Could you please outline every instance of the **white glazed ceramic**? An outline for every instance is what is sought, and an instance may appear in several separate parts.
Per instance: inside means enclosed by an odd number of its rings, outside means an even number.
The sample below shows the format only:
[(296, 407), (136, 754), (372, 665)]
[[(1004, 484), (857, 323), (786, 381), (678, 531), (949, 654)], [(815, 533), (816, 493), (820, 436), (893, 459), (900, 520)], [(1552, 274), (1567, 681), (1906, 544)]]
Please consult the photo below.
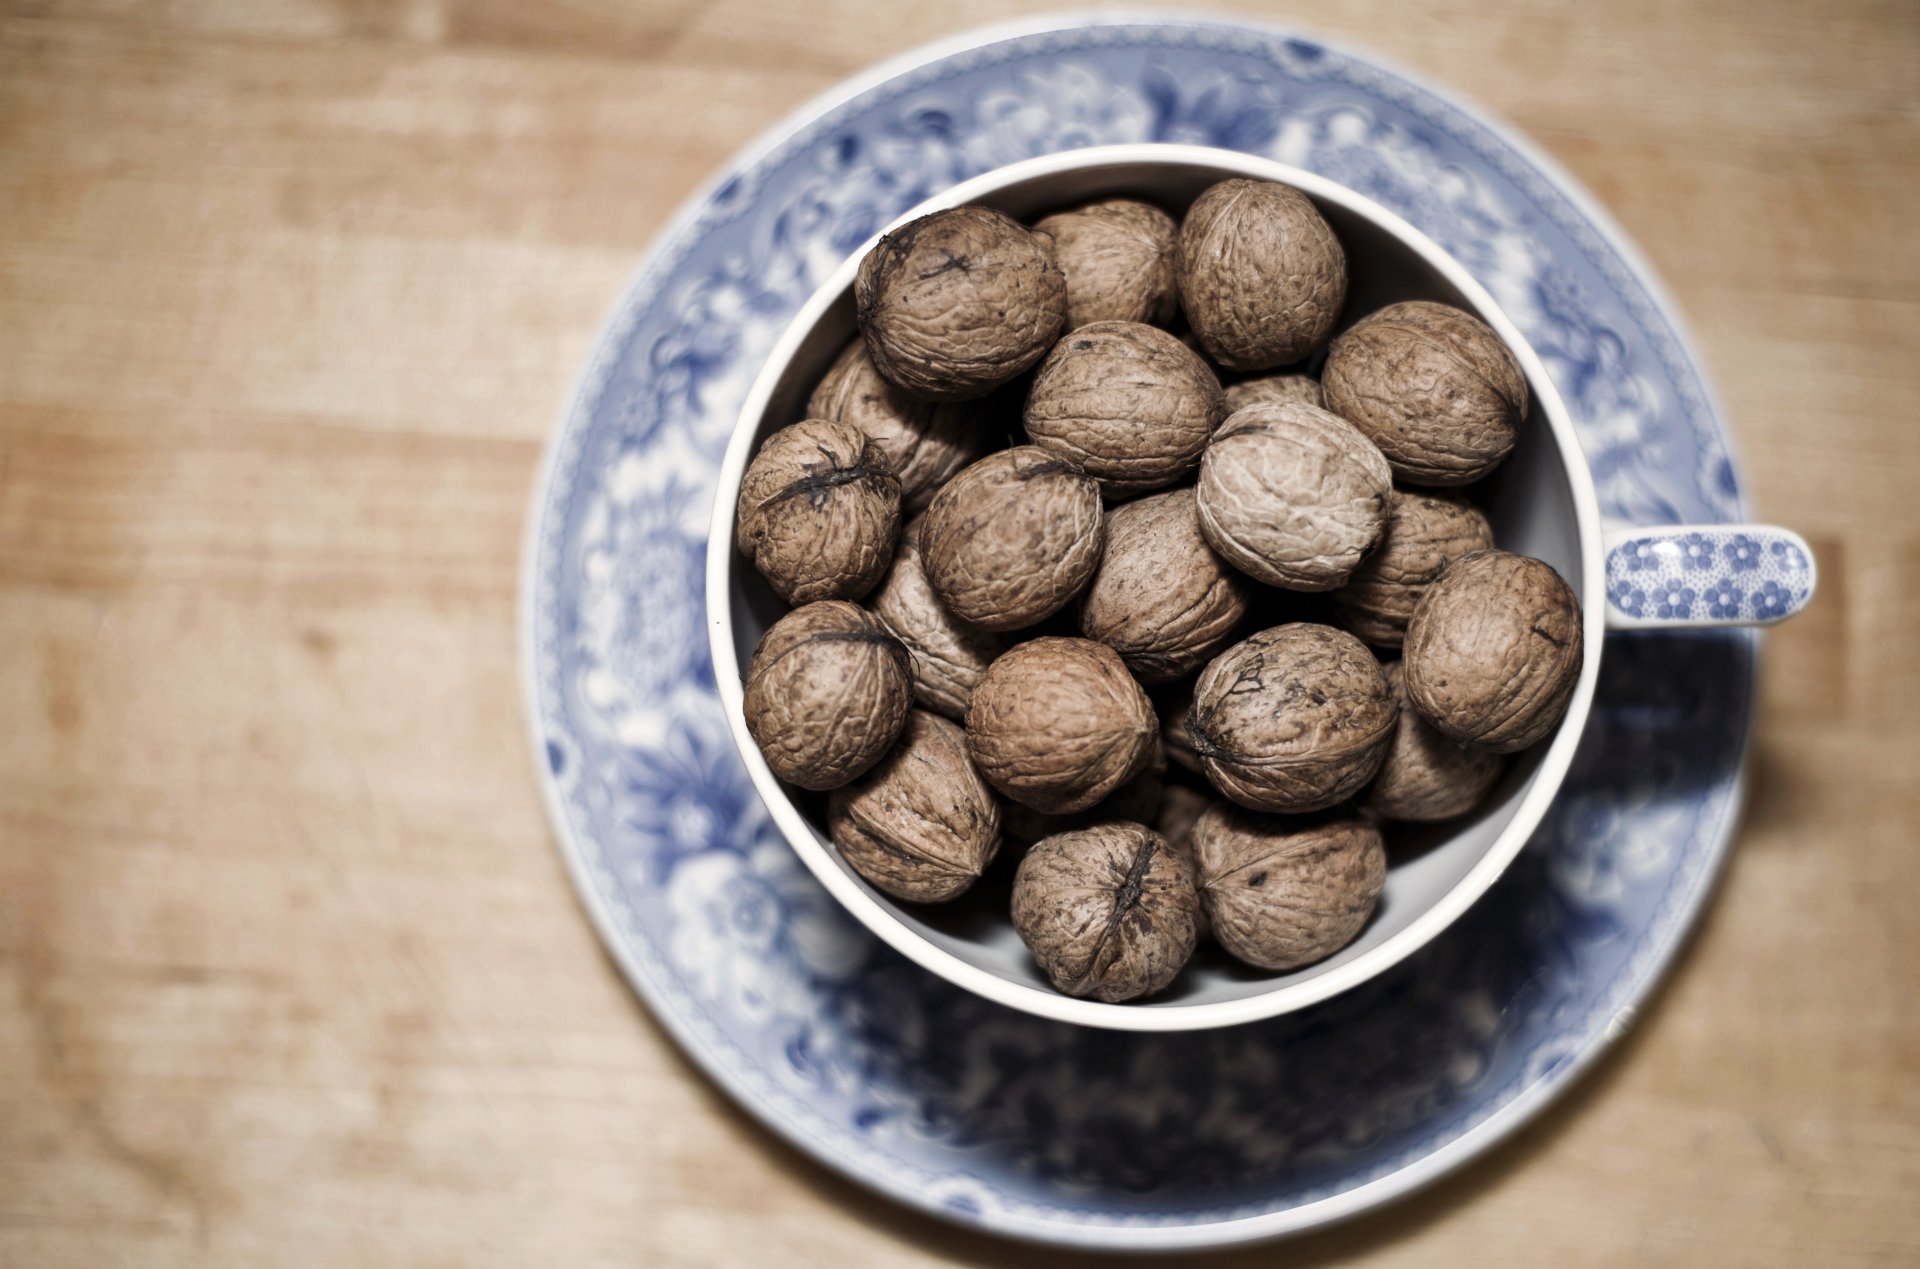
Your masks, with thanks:
[(850, 285), (866, 246), (848, 255), (787, 327), (746, 399), (719, 473), (707, 557), (708, 624), (717, 684), (732, 734), (757, 790), (800, 857), (834, 897), (875, 934), (922, 966), (987, 999), (1060, 1021), (1125, 1030), (1172, 1031), (1231, 1026), (1295, 1010), (1348, 990), (1396, 964), (1445, 929), (1497, 879), (1531, 835), (1560, 787), (1587, 719), (1607, 629), (1702, 622), (1753, 624), (1751, 602), (1730, 578), (1735, 554), (1745, 552), (1772, 576), (1781, 599), (1757, 617), (1774, 621), (1806, 602), (1813, 582), (1811, 554), (1790, 532), (1753, 525), (1603, 532), (1587, 465), (1555, 385), (1518, 329), (1465, 269), (1403, 219), (1337, 183), (1262, 157), (1203, 147), (1159, 144), (1090, 148), (1038, 157), (954, 185), (893, 221), (894, 225), (943, 207), (982, 202), (1025, 220), (1093, 198), (1124, 194), (1148, 199), (1178, 213), (1204, 188), (1231, 175), (1286, 182), (1311, 196), (1347, 247), (1352, 279), (1343, 325), (1390, 302), (1429, 298), (1467, 307), (1494, 328), (1519, 360), (1531, 388), (1531, 417), (1513, 456), (1475, 492), (1504, 548), (1544, 559), (1564, 576), (1583, 602), (1587, 655), (1565, 719), (1549, 743), (1521, 756), (1483, 808), (1443, 830), (1396, 830), (1399, 844), (1417, 837), (1419, 849), (1398, 851), (1378, 913), (1354, 943), (1323, 962), (1283, 975), (1255, 974), (1221, 960), (1195, 962), (1170, 989), (1145, 1002), (1112, 1004), (1066, 997), (1047, 984), (1004, 916), (1006, 895), (990, 887), (947, 906), (902, 905), (872, 887), (844, 862), (819, 827), (771, 773), (746, 729), (741, 704), (743, 671), (762, 633), (785, 609), (731, 545), (738, 490), (747, 463), (765, 436), (800, 417), (810, 388), (855, 331)]

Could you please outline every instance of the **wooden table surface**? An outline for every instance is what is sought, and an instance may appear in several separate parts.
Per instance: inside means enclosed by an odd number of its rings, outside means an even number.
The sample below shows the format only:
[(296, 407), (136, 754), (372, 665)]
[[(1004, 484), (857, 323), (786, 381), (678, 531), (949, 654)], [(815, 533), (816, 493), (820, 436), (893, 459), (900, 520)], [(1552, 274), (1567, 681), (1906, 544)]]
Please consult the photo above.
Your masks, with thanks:
[[(541, 442), (603, 316), (655, 229), (719, 162), (798, 103), (880, 57), (1020, 9), (1010, 0), (933, 4), (468, 0), (4, 0), (0, 15), (0, 1263), (11, 1266), (420, 1266), (1075, 1263), (910, 1215), (811, 1165), (738, 1111), (675, 1051), (604, 958), (553, 851), (522, 743), (514, 622), (518, 532)], [(1470, 95), (1533, 135), (1611, 207), (1674, 288), (1721, 388), (1757, 508), (1815, 542), (1824, 586), (1813, 609), (1768, 640), (1750, 807), (1724, 887), (1699, 937), (1639, 1029), (1559, 1107), (1468, 1172), (1384, 1213), (1237, 1263), (1509, 1266), (1920, 1263), (1920, 921), (1920, 441), (1920, 8), (1911, 0), (1826, 4), (1352, 2), (1241, 7), (1367, 45)]]

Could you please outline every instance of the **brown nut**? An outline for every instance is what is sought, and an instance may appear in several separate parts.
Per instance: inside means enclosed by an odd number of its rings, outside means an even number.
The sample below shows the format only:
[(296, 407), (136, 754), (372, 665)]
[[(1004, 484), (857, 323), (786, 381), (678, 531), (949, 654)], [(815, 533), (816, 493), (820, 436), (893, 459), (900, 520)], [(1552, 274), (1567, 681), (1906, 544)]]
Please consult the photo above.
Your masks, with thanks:
[(1135, 822), (1110, 821), (1081, 830), (1055, 835), (1036, 844), (1021, 861), (1013, 888), (1012, 917), (1016, 930), (1056, 989), (1071, 996), (1118, 1002), (1149, 995), (1166, 987), (1186, 964), (1193, 951), (1198, 903), (1190, 864), (1183, 855), (1170, 850), (1159, 834)]
[(856, 317), (878, 372), (913, 396), (927, 400), (964, 400), (980, 397), (1035, 364), (1059, 336), (1066, 316), (1066, 283), (1043, 242), (1003, 213), (972, 205), (930, 213), (884, 235), (862, 261), (855, 280)]
[(1564, 717), (1584, 659), (1582, 617), (1578, 598), (1551, 567), (1536, 559), (1495, 550), (1475, 553), (1454, 561), (1420, 601), (1409, 625), (1403, 652), (1406, 693), (1414, 708), (1445, 735), (1458, 742), (1505, 754), (1527, 748), (1548, 736)]
[(1232, 801), (1255, 810), (1296, 813), (1323, 809), (1356, 794), (1375, 774), (1394, 735), (1397, 711), (1383, 671), (1370, 652), (1352, 635), (1325, 625), (1295, 623), (1264, 630), (1221, 653), (1198, 678), (1187, 731), (1211, 783)]
[(1385, 887), (1386, 861), (1382, 837), (1376, 826), (1358, 817), (1289, 822), (1218, 803), (1194, 825), (1191, 841), (1202, 900), (1211, 920), (1214, 939), (1231, 954), (1250, 965), (1273, 971), (1293, 970), (1324, 959), (1349, 944), (1367, 924)]
[(972, 886), (993, 858), (1000, 844), (1000, 804), (967, 758), (964, 731), (954, 723), (925, 711), (913, 710), (895, 747), (862, 777), (832, 794), (827, 815), (831, 840), (854, 870), (881, 891), (908, 902), (933, 903), (953, 899)]
[(1379, 446), (1398, 479), (1417, 485), (1456, 486), (1478, 480), (1493, 470), (1512, 450), (1528, 407), (1527, 384), (1516, 359), (1490, 327), (1462, 309), (1427, 301), (1409, 301), (1388, 306), (1361, 320), (1335, 340), (1323, 369), (1322, 382), (1328, 408), (1355, 425)]
[(1084, 810), (1067, 814), (1047, 814), (1009, 801), (1002, 807), (1002, 826), (1007, 837), (1015, 842), (1031, 843), (1062, 832), (1072, 831), (1106, 820), (1125, 820), (1152, 825), (1158, 818), (1167, 787), (1165, 783), (1167, 759), (1164, 751), (1156, 742), (1146, 767), (1096, 804)]
[(1247, 611), (1251, 583), (1220, 560), (1201, 532), (1193, 490), (1179, 489), (1118, 506), (1107, 514), (1105, 552), (1082, 601), (1080, 633), (1116, 650), (1138, 680), (1149, 684), (1171, 681), (1199, 668), (1224, 646)]
[(1270, 585), (1305, 591), (1331, 590), (1343, 584), (1384, 532), (1391, 495), (1391, 474), (1379, 451), (1356, 430), (1327, 411), (1299, 403), (1255, 404), (1233, 414), (1215, 435), (1203, 458), (1197, 492), (1200, 522), (1208, 542), (1233, 566)]
[(1075, 466), (1037, 446), (1022, 446), (993, 453), (964, 470), (936, 494), (921, 529), (920, 543), (929, 582), (947, 609), (963, 621), (994, 632), (1030, 626), (1060, 610), (1084, 588), (1097, 567), (1105, 538), (1099, 487)]
[(893, 564), (867, 604), (911, 653), (913, 695), (918, 704), (955, 720), (963, 718), (971, 693), (991, 662), (1005, 650), (1004, 641), (994, 634), (963, 623), (943, 606), (928, 582), (919, 545), (922, 519), (916, 519), (903, 528)]
[(1247, 379), (1225, 386), (1224, 391), (1227, 411), (1230, 415), (1252, 404), (1294, 402), (1325, 408), (1324, 395), (1319, 381), (1309, 374), (1298, 372), (1281, 372)]
[(1177, 267), (1181, 304), (1194, 331), (1211, 358), (1228, 370), (1261, 371), (1302, 360), (1328, 339), (1348, 292), (1346, 259), (1340, 241), (1309, 198), (1293, 188), (1275, 183), (1236, 178), (1218, 183), (1202, 193), (1185, 216), (1178, 240)]
[(1197, 465), (1208, 441), (1224, 417), (1224, 399), (1217, 380), (1204, 362), (1165, 330), (1135, 322), (1099, 322), (1082, 327), (1060, 341), (1039, 367), (1025, 405), (1025, 427), (1034, 443), (1070, 461), (1098, 480), (1108, 497), (1122, 497), (1174, 483)]
[(1483, 512), (1456, 497), (1397, 490), (1393, 495), (1385, 532), (1377, 548), (1350, 574), (1347, 584), (1333, 595), (1342, 622), (1365, 641), (1378, 647), (1397, 648), (1402, 644), (1407, 624), (1422, 595), (1455, 558), (1494, 546), (1493, 532)]
[(1148, 699), (1113, 651), (1089, 640), (1047, 637), (1020, 644), (994, 662), (974, 692), (965, 721), (969, 752), (982, 774), (999, 792), (1029, 808), (1052, 814), (1072, 813), (1092, 806), (1145, 769), (1152, 756), (1157, 724)]
[(919, 401), (880, 376), (862, 340), (856, 338), (846, 347), (814, 389), (807, 406), (807, 416), (854, 424), (878, 446), (900, 483), (902, 506), (908, 514), (923, 509), (943, 483), (994, 446), (994, 421), (983, 404)]
[[(1215, 804), (1215, 800), (1197, 791), (1182, 785), (1167, 785), (1163, 795), (1158, 816), (1150, 822), (1167, 841), (1169, 850), (1186, 857), (1190, 865), (1194, 862), (1191, 837), (1193, 828), (1203, 814)], [(1196, 941), (1205, 941), (1211, 937), (1211, 923), (1203, 901), (1196, 914)]]
[(1385, 669), (1400, 710), (1394, 740), (1363, 802), (1366, 809), (1383, 818), (1411, 822), (1435, 822), (1461, 816), (1475, 808), (1496, 783), (1505, 764), (1501, 755), (1456, 744), (1423, 719), (1405, 700), (1403, 666), (1398, 661)]
[(1204, 775), (1204, 763), (1194, 748), (1187, 726), (1193, 700), (1192, 685), (1186, 685), (1162, 696), (1156, 711), (1159, 719), (1162, 745), (1171, 764), (1197, 775)]
[(908, 652), (873, 615), (851, 603), (836, 600), (811, 603), (788, 613), (767, 630), (751, 658), (744, 688), (744, 713), (747, 727), (775, 775), (793, 785), (815, 791), (838, 788), (868, 770), (888, 751), (904, 725), (911, 701)]
[(810, 419), (776, 431), (762, 444), (743, 477), (737, 510), (736, 539), (739, 548), (788, 604), (799, 605), (826, 599), (858, 599), (877, 583), (890, 562), (900, 519), (899, 484), (877, 446), (852, 424)]
[(1142, 202), (1112, 198), (1044, 218), (1034, 226), (1035, 233), (1051, 239), (1053, 258), (1065, 277), (1067, 297), (1067, 332), (1093, 322), (1115, 320), (1163, 325), (1173, 319), (1178, 301), (1174, 263), (1176, 224), (1165, 212)]

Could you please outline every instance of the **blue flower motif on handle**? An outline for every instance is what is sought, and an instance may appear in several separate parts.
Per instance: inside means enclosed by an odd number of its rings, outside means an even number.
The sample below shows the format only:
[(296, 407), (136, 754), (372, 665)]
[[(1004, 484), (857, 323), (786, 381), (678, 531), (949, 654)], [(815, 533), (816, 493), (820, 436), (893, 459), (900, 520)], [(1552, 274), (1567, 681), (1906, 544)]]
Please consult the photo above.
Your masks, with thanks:
[(1693, 571), (1712, 567), (1714, 560), (1714, 548), (1706, 535), (1701, 533), (1689, 533), (1679, 539), (1680, 557), (1684, 567)]
[(1693, 588), (1675, 584), (1655, 593), (1655, 613), (1663, 619), (1683, 619), (1691, 616), (1696, 594)]
[(1759, 568), (1761, 561), (1761, 550), (1759, 544), (1748, 534), (1733, 534), (1722, 547), (1722, 554), (1731, 569), (1737, 572), (1747, 572)]
[(1716, 619), (1732, 620), (1740, 617), (1743, 592), (1728, 581), (1723, 580), (1715, 584), (1706, 591), (1709, 615)]
[(1780, 618), (1786, 614), (1794, 601), (1794, 593), (1777, 581), (1768, 578), (1752, 595), (1752, 614), (1754, 618), (1763, 620)]

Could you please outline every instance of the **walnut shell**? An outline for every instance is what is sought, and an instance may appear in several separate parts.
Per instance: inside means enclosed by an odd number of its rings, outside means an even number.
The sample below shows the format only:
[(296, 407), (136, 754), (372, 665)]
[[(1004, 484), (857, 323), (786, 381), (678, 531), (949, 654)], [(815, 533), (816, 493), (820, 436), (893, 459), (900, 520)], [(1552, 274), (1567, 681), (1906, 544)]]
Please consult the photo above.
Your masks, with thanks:
[(1136, 322), (1099, 322), (1082, 327), (1060, 341), (1040, 365), (1025, 405), (1025, 427), (1034, 443), (1072, 462), (1098, 480), (1108, 497), (1122, 497), (1171, 484), (1193, 469), (1225, 414), (1223, 394), (1214, 375), (1204, 362), (1166, 331)]
[(1231, 370), (1260, 371), (1303, 360), (1329, 338), (1348, 293), (1346, 258), (1338, 238), (1309, 198), (1295, 189), (1276, 183), (1237, 178), (1220, 182), (1202, 193), (1187, 213), (1178, 237), (1177, 268), (1181, 305), (1192, 328), (1213, 361)]
[(964, 731), (954, 723), (925, 711), (913, 710), (897, 745), (865, 775), (832, 794), (827, 815), (831, 840), (854, 870), (881, 891), (908, 902), (943, 902), (957, 897), (975, 883), (1000, 846), (1000, 804), (967, 758)]
[(1162, 746), (1170, 762), (1195, 775), (1204, 775), (1203, 761), (1193, 747), (1187, 724), (1193, 701), (1192, 685), (1186, 685), (1163, 696), (1156, 710), (1159, 719)]
[(1161, 835), (1137, 823), (1110, 821), (1081, 830), (1055, 835), (1036, 844), (1021, 861), (1013, 888), (1012, 917), (1016, 930), (1056, 989), (1071, 996), (1118, 1002), (1149, 995), (1166, 987), (1185, 965), (1193, 952), (1198, 904), (1191, 866), (1184, 856), (1169, 849)]
[(1371, 653), (1352, 635), (1325, 625), (1294, 623), (1267, 629), (1231, 647), (1214, 660), (1199, 677), (1186, 730), (1210, 782), (1228, 798), (1253, 810), (1306, 813), (1330, 806), (1356, 794), (1375, 774), (1393, 737), (1398, 712), (1383, 672)]
[(1231, 564), (1260, 581), (1294, 590), (1323, 591), (1342, 585), (1384, 532), (1391, 496), (1391, 474), (1379, 451), (1358, 431), (1328, 412), (1299, 402), (1251, 405), (1233, 414), (1215, 435), (1203, 458), (1197, 492), (1200, 522), (1208, 542)]
[(1521, 751), (1548, 736), (1564, 717), (1583, 661), (1582, 616), (1578, 598), (1551, 567), (1536, 559), (1495, 550), (1474, 553), (1454, 561), (1420, 601), (1409, 624), (1403, 653), (1406, 693), (1413, 707), (1439, 730), (1455, 741), (1500, 753)]
[(900, 734), (911, 704), (908, 652), (873, 615), (845, 600), (811, 602), (787, 614), (765, 632), (750, 661), (743, 692), (746, 725), (776, 777), (813, 791), (835, 789), (862, 774), (882, 757)]
[(967, 206), (930, 213), (884, 235), (861, 262), (855, 281), (856, 316), (877, 370), (914, 397), (929, 400), (965, 400), (980, 397), (1038, 362), (1059, 335), (1066, 316), (1066, 281), (1043, 243), (1012, 219), (987, 207)]
[(736, 539), (739, 548), (788, 604), (799, 605), (826, 599), (858, 599), (879, 581), (891, 560), (900, 518), (899, 484), (878, 447), (852, 424), (810, 419), (776, 431), (761, 446), (743, 477), (737, 510)]
[(1098, 486), (1075, 466), (1038, 446), (1022, 446), (993, 453), (965, 469), (938, 492), (927, 512), (919, 537), (928, 578), (944, 606), (962, 620), (990, 631), (1005, 631), (1029, 626), (1062, 609), (1088, 583), (1098, 565), (1104, 542), (1104, 524)]
[(1227, 412), (1232, 414), (1250, 404), (1294, 402), (1325, 408), (1324, 394), (1319, 380), (1308, 374), (1300, 372), (1281, 372), (1242, 380), (1224, 387)]
[(1299, 822), (1257, 814), (1219, 803), (1194, 824), (1191, 841), (1202, 901), (1210, 917), (1214, 939), (1233, 956), (1262, 970), (1290, 971), (1324, 959), (1349, 944), (1367, 924), (1383, 891), (1387, 872), (1384, 844), (1378, 828), (1359, 817)]
[(1403, 643), (1406, 627), (1422, 595), (1455, 558), (1494, 546), (1493, 531), (1482, 511), (1455, 497), (1397, 490), (1392, 496), (1385, 532), (1377, 548), (1350, 574), (1347, 584), (1333, 595), (1342, 622), (1369, 644), (1394, 649)]
[(1409, 301), (1388, 306), (1359, 321), (1335, 340), (1323, 369), (1322, 382), (1328, 408), (1354, 424), (1378, 445), (1398, 478), (1415, 485), (1458, 486), (1478, 480), (1492, 471), (1512, 450), (1528, 407), (1527, 383), (1517, 361), (1492, 328), (1460, 308), (1427, 301)]
[(1171, 681), (1199, 668), (1224, 646), (1247, 611), (1251, 583), (1220, 560), (1202, 534), (1193, 490), (1179, 489), (1116, 507), (1107, 514), (1105, 552), (1083, 598), (1079, 624), (1081, 633), (1116, 650), (1138, 680), (1148, 684)]
[[(1150, 822), (1167, 841), (1169, 850), (1184, 856), (1190, 865), (1194, 864), (1191, 837), (1193, 828), (1203, 814), (1215, 804), (1215, 799), (1183, 785), (1167, 785), (1163, 795), (1158, 816)], [(1196, 941), (1205, 941), (1211, 937), (1211, 920), (1202, 901), (1196, 914)]]
[(1466, 814), (1479, 804), (1499, 779), (1505, 760), (1498, 754), (1459, 745), (1438, 731), (1406, 702), (1402, 663), (1395, 662), (1385, 669), (1399, 709), (1395, 738), (1362, 804), (1381, 818), (1411, 822), (1436, 822)]
[(1058, 833), (1076, 830), (1106, 820), (1123, 820), (1151, 824), (1158, 818), (1166, 788), (1167, 759), (1164, 750), (1156, 743), (1145, 768), (1091, 807), (1069, 814), (1048, 814), (1009, 801), (1002, 807), (1002, 827), (1009, 840), (1030, 844)]
[(995, 447), (995, 420), (983, 404), (917, 401), (878, 373), (863, 341), (857, 338), (849, 343), (813, 390), (807, 405), (807, 416), (854, 424), (878, 446), (900, 483), (902, 506), (909, 513), (923, 510), (939, 487), (965, 466)]
[(1099, 321), (1143, 322), (1162, 326), (1174, 318), (1178, 301), (1174, 261), (1176, 227), (1172, 218), (1158, 208), (1134, 200), (1109, 199), (1043, 218), (1033, 229), (1051, 240), (1054, 261), (1064, 274), (1067, 294), (1066, 332)]
[(910, 651), (913, 695), (917, 704), (956, 720), (963, 718), (972, 692), (989, 665), (1005, 650), (1005, 642), (996, 635), (964, 623), (943, 607), (927, 579), (918, 540), (923, 518), (912, 521), (902, 530), (893, 565), (869, 599), (868, 606)]
[(1151, 760), (1157, 725), (1149, 700), (1113, 651), (1089, 640), (1046, 637), (1020, 644), (995, 661), (975, 690), (965, 719), (969, 752), (982, 774), (1001, 793), (1024, 806), (1053, 815), (1090, 808), (1143, 770)]

